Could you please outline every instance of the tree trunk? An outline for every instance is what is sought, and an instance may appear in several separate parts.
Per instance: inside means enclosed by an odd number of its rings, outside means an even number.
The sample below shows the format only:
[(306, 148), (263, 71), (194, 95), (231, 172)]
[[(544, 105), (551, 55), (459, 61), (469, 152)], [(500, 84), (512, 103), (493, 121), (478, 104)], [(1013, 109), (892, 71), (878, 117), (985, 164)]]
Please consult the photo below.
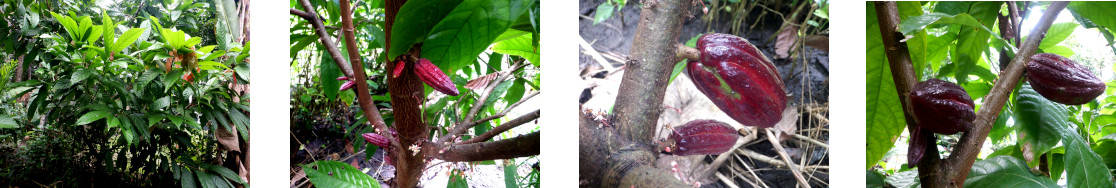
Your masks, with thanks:
[[(399, 142), (403, 148), (398, 148), (390, 154), (396, 165), (396, 187), (415, 187), (425, 165), (424, 152), (411, 152), (408, 147), (415, 145), (422, 145), (422, 141), (427, 140), (428, 134), (427, 126), (422, 122), (421, 113), (421, 100), (425, 98), (422, 84), (413, 70), (415, 66), (405, 66), (404, 73), (395, 78), (388, 77), (388, 85), (394, 117), (394, 128), (398, 131)], [(385, 51), (389, 51), (391, 42), (392, 28), (394, 21), (400, 7), (404, 4), (407, 0), (387, 0), (385, 4), (386, 11), (385, 38), (387, 39)], [(411, 48), (404, 56), (420, 57), (419, 48)], [(410, 61), (409, 58), (387, 57), (388, 60), (399, 60)], [(386, 63), (388, 70), (394, 70), (395, 63)], [(363, 67), (354, 67), (355, 70), (363, 70)]]

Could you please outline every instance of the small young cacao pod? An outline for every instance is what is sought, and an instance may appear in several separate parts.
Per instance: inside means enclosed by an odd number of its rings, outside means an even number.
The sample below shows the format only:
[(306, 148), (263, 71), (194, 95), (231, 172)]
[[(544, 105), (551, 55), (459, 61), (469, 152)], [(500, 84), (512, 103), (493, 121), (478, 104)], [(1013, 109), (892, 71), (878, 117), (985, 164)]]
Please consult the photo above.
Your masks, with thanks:
[(736, 129), (726, 123), (714, 120), (694, 120), (680, 126), (673, 127), (673, 130), (665, 143), (667, 144), (665, 150), (675, 155), (685, 156), (686, 155), (707, 155), (723, 153), (730, 150), (739, 138), (739, 134)]
[(420, 58), (415, 64), (415, 73), (419, 75), (420, 79), (425, 83), (433, 88), (433, 89), (445, 94), (453, 96), (457, 96), (459, 94), (455, 84), (449, 79), (449, 77), (436, 66), (429, 61), (430, 60), (424, 58)]
[(786, 106), (786, 94), (783, 82), (774, 64), (763, 55), (758, 49), (743, 38), (727, 34), (712, 33), (701, 36), (697, 42), (697, 46), (700, 53), (700, 61), (692, 61), (687, 65), (686, 72), (698, 89), (704, 94), (720, 109), (739, 123), (749, 126), (771, 127), (781, 120), (783, 111)]
[(908, 143), (908, 151), (907, 155), (908, 159), (908, 167), (911, 168), (915, 167), (920, 161), (925, 154), (926, 146), (928, 143), (927, 138), (934, 140), (932, 133), (926, 132), (919, 128), (915, 127), (909, 127), (910, 135)]
[(966, 91), (960, 86), (956, 84), (936, 79), (931, 79), (916, 84), (915, 89), (910, 92), (909, 97), (916, 119), (918, 123), (916, 128), (921, 128), (927, 131), (940, 134), (955, 134), (961, 131), (969, 130), (972, 126), (972, 122), (975, 118), (974, 103)]
[(342, 80), (348, 80), (348, 77), (342, 76), (335, 79), (339, 81)]
[(1046, 53), (1042, 53), (1031, 56), (1031, 61), (1026, 64), (1027, 77), (1036, 92), (1049, 100), (1060, 103), (1070, 105), (1078, 105), (1087, 103), (1093, 100), (1105, 91), (1106, 85), (1085, 67), (1082, 66), (1069, 59), (1056, 54)]
[(363, 133), (362, 135), (365, 140), (369, 143), (373, 144), (382, 148), (388, 148), (390, 144), (390, 141), (385, 137), (381, 135), (374, 133)]
[(403, 60), (399, 60), (394, 68), (392, 76), (392, 78), (396, 78), (401, 74), (405, 67), (405, 61)]
[(356, 82), (352, 80), (349, 80), (342, 84), (339, 90), (340, 91), (342, 91), (354, 88)]

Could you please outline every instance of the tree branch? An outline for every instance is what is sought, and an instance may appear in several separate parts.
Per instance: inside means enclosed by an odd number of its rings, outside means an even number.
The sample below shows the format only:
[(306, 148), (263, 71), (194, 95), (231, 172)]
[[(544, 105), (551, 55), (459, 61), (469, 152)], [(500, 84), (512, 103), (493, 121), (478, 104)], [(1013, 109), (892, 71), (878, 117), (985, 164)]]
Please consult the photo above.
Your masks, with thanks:
[(484, 133), (466, 141), (461, 142), (458, 144), (467, 144), (480, 142), (488, 140), (499, 134), (523, 124), (530, 122), (537, 119), (540, 115), (540, 110), (537, 110), (508, 121)]
[(315, 30), (315, 32), (319, 37), (320, 41), (324, 46), (328, 52), (338, 65), (342, 72), (347, 77), (353, 77), (353, 69), (345, 62), (345, 58), (343, 57), (334, 43), (332, 43), (329, 36), (329, 32), (327, 32), (320, 18), (315, 12), (312, 6), (308, 0), (300, 0), (300, 3), (306, 11), (302, 11), (292, 8), (290, 12), (295, 15), (307, 20), (312, 25)]
[[(938, 174), (942, 177), (937, 180), (941, 183), (952, 180), (953, 186), (959, 186), (963, 183), (978, 155), (980, 150), (996, 119), (1010, 95), (1021, 78), (1026, 64), (1037, 50), (1038, 47), (1052, 23), (1069, 2), (1058, 1), (1051, 4), (1044, 13), (1037, 26), (1033, 28), (1019, 52), (997, 80), (990, 92), (984, 98), (972, 129), (964, 133), (953, 149), (945, 165), (938, 169)], [(952, 179), (948, 179), (949, 175), (954, 175)]]
[[(439, 159), (452, 162), (467, 161), (479, 161), (499, 159), (508, 159), (529, 156), (538, 155), (540, 151), (540, 132), (535, 132), (507, 139), (495, 141), (465, 144), (443, 145), (445, 147), (440, 147), (436, 144), (431, 145), (429, 143), (423, 147), (428, 156)], [(440, 150), (426, 149), (424, 148), (441, 148)]]
[(614, 125), (617, 125), (620, 134), (649, 151), (653, 151), (651, 144), (655, 132), (656, 125), (663, 108), (663, 101), (671, 72), (678, 59), (675, 54), (676, 46), (684, 21), (690, 16), (688, 11), (691, 5), (691, 1), (651, 1), (643, 4), (638, 25), (631, 52), (631, 59), (625, 65), (625, 72), (621, 82), (618, 95), (614, 104)]

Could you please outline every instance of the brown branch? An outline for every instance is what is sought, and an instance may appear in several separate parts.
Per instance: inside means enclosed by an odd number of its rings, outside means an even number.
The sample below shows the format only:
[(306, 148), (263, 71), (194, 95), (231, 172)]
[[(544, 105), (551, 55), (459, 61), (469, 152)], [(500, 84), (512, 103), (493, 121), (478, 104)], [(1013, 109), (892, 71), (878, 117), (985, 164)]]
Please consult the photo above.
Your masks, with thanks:
[[(914, 118), (914, 114), (909, 104), (908, 97), (909, 93), (917, 82), (907, 45), (899, 41), (903, 39), (902, 33), (898, 32), (898, 25), (900, 21), (896, 2), (874, 2), (883, 42), (889, 65), (896, 88), (899, 99), (904, 111), (905, 120), (908, 126), (908, 130), (912, 136), (919, 136), (914, 134), (914, 130), (918, 127)], [(941, 161), (936, 148), (933, 144), (926, 144), (925, 153), (918, 165), (920, 174), (923, 180), (931, 179), (933, 175), (929, 170), (936, 169), (940, 165)], [(934, 182), (922, 181), (923, 186), (930, 187), (945, 187)]]
[(508, 121), (482, 134), (465, 141), (458, 143), (459, 144), (467, 144), (480, 142), (488, 140), (500, 134), (525, 123), (530, 122), (539, 118), (540, 114), (540, 110), (537, 110)]
[(953, 149), (945, 164), (937, 170), (940, 177), (937, 183), (954, 183), (953, 186), (959, 186), (963, 183), (978, 155), (980, 150), (996, 119), (1009, 97), (1011, 92), (1022, 77), (1025, 64), (1036, 51), (1047, 31), (1057, 16), (1066, 6), (1068, 2), (1060, 1), (1051, 3), (1039, 21), (1039, 25), (1032, 29), (1028, 38), (1023, 45), (1019, 52), (997, 80), (990, 92), (984, 98), (972, 129), (965, 132)]
[(622, 136), (634, 142), (644, 149), (652, 151), (651, 145), (657, 123), (663, 108), (663, 101), (671, 72), (678, 59), (675, 54), (677, 42), (682, 29), (683, 23), (690, 16), (689, 11), (692, 1), (650, 1), (643, 4), (638, 25), (631, 52), (631, 58), (625, 65), (625, 72), (621, 82), (618, 94), (614, 103), (614, 114), (613, 121)]
[(686, 46), (686, 45), (680, 43), (676, 45), (676, 50), (675, 52), (679, 58), (683, 58), (687, 59), (691, 61), (700, 61), (700, 52), (698, 49)]
[(427, 153), (427, 156), (447, 161), (455, 162), (464, 161), (481, 161), (499, 159), (507, 159), (537, 155), (540, 153), (540, 132), (535, 132), (524, 135), (517, 136), (512, 138), (495, 141), (465, 144), (455, 144), (444, 147), (439, 147), (435, 144), (427, 144), (422, 148), (441, 148), (440, 150), (426, 149), (423, 151)]
[[(511, 76), (515, 72), (529, 64), (521, 60), (518, 65), (505, 72), (500, 73), (500, 76), (496, 79), (496, 82), (491, 82), (485, 89), (478, 101), (486, 101), (490, 95), (493, 90), (501, 83), (508, 81), (507, 78)], [(473, 119), (485, 103), (481, 102), (479, 103), (475, 103), (474, 105), (467, 114), (464, 120), (468, 121)]]
[(353, 77), (353, 70), (343, 57), (335, 44), (331, 42), (329, 34), (326, 30), (320, 18), (315, 12), (312, 6), (308, 0), (300, 0), (300, 3), (306, 11), (300, 11), (291, 7), (291, 14), (295, 15), (307, 20), (312, 25), (315, 30), (315, 32), (319, 37), (321, 43), (323, 44), (327, 51), (338, 65), (342, 72), (347, 77)]
[(1009, 17), (1010, 15), (1012, 33), (1016, 49), (1020, 47), (1020, 30), (1021, 32), (1020, 23), (1020, 18), (1016, 2), (1012, 1), (1007, 1), (1009, 9)]
[(691, 187), (674, 176), (668, 171), (651, 166), (655, 159), (653, 151), (634, 147), (633, 142), (618, 134), (614, 127), (602, 126), (598, 120), (583, 111), (579, 116), (579, 154), (580, 160), (578, 168), (583, 187)]

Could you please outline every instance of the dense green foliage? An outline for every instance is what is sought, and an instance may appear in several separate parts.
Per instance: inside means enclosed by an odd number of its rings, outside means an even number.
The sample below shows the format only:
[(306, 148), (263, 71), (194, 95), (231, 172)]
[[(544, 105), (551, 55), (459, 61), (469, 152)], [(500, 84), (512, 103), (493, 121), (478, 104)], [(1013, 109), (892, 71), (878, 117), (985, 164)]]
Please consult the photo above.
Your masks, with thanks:
[[(227, 23), (239, 21), (234, 17), (218, 16), (222, 2), (164, 1), (131, 1), (107, 5), (88, 1), (64, 2), (19, 0), (0, 3), (0, 29), (1, 59), (4, 63), (19, 62), (20, 82), (0, 82), (2, 96), (0, 122), (0, 148), (6, 153), (0, 161), (0, 185), (25, 185), (62, 183), (58, 186), (130, 185), (135, 186), (164, 186), (180, 184), (184, 187), (211, 186), (225, 187), (246, 182), (237, 173), (235, 164), (229, 167), (219, 165), (239, 154), (249, 139), (249, 95), (233, 89), (236, 84), (248, 84), (249, 45), (233, 42), (234, 33), (228, 32)], [(233, 149), (218, 143), (219, 138), (231, 136), (232, 143), (245, 143)], [(3, 79), (11, 79), (10, 72), (4, 71)]]
[[(1005, 186), (1004, 182), (1019, 182), (1013, 186), (1036, 187), (1050, 186), (1062, 180), (1071, 187), (1112, 187), (1112, 170), (1116, 168), (1116, 158), (1111, 155), (1116, 149), (1116, 98), (1116, 83), (1111, 72), (1116, 49), (1112, 45), (1116, 20), (1111, 10), (1116, 7), (1114, 2), (1072, 2), (1047, 31), (1036, 53), (1052, 53), (1067, 57), (1088, 68), (1108, 85), (1106, 92), (1096, 99), (1083, 105), (1065, 105), (1053, 102), (1037, 94), (1024, 79), (1020, 80), (991, 129), (985, 148), (971, 170), (964, 187)], [(898, 30), (904, 34), (918, 80), (939, 79), (960, 84), (978, 104), (977, 111), (983, 110), (981, 105), (1007, 61), (1014, 57), (1017, 43), (1011, 38), (1004, 38), (997, 26), (1008, 23), (996, 18), (1000, 15), (1008, 15), (1008, 5), (1003, 2), (897, 2), (901, 21)], [(884, 49), (875, 6), (868, 1), (866, 15), (867, 98), (866, 161), (869, 184), (903, 187), (915, 186), (918, 182), (917, 171), (903, 167), (902, 154), (906, 150), (904, 114)], [(1037, 21), (1050, 2), (1012, 2), (1023, 10), (1019, 13), (1023, 18), (1020, 35), (1030, 34), (1033, 21)], [(938, 135), (938, 145), (942, 153), (927, 154), (927, 156), (948, 156), (961, 134), (951, 135)], [(1050, 169), (1036, 175), (1030, 169)]]
[[(421, 49), (421, 57), (428, 59), (444, 71), (455, 84), (461, 96), (446, 96), (425, 86), (424, 122), (441, 130), (430, 133), (433, 138), (439, 137), (454, 125), (496, 115), (511, 109), (529, 94), (538, 92), (540, 79), (539, 26), (540, 7), (536, 1), (505, 1), (468, 0), (434, 1), (409, 1), (400, 8), (391, 31), (385, 31), (384, 2), (379, 0), (354, 2), (353, 20), (356, 41), (365, 67), (353, 68), (367, 73), (369, 90), (387, 125), (392, 125), (393, 115), (390, 102), (387, 86), (387, 58), (403, 54), (412, 46)], [(374, 132), (356, 101), (355, 90), (337, 91), (344, 80), (335, 80), (344, 75), (307, 19), (291, 15), (291, 44), (292, 94), (291, 98), (292, 130), (296, 135), (304, 131), (314, 131), (316, 136), (339, 135), (352, 142), (350, 151), (364, 151), (364, 157), (371, 158), (378, 148), (371, 144), (366, 144), (359, 134)], [(358, 185), (368, 176), (344, 176), (322, 177), (320, 172), (327, 171), (333, 174), (364, 174), (356, 168), (334, 168), (336, 162), (323, 160), (291, 167), (302, 167), (311, 182), (317, 185)], [(310, 0), (314, 12), (319, 15), (326, 26), (342, 26), (338, 1)], [(520, 177), (515, 174), (515, 165), (531, 165), (523, 161), (538, 161), (533, 157), (510, 159), (510, 171), (505, 171), (508, 185), (538, 185), (538, 170), (533, 170), (530, 176)], [(514, 117), (503, 117), (481, 123), (461, 139), (467, 139), (486, 132)], [(339, 28), (326, 27), (330, 37), (340, 38)], [(473, 107), (480, 108), (474, 119), (463, 119)], [(290, 8), (306, 11), (300, 2), (291, 0)], [(343, 39), (337, 45), (343, 57), (348, 57)], [(392, 32), (390, 51), (386, 51), (386, 32)], [(480, 88), (466, 87), (467, 82), (481, 80)], [(300, 144), (292, 147), (292, 152), (308, 146)], [(488, 83), (496, 83), (491, 91), (484, 90)], [(494, 79), (502, 73), (510, 76), (502, 80)], [(506, 138), (517, 134), (503, 134), (495, 139)], [(490, 92), (486, 100), (481, 98), (486, 92)], [(481, 164), (496, 164), (493, 160)], [(463, 181), (448, 183), (460, 185)], [(307, 138), (329, 140), (333, 138)]]

